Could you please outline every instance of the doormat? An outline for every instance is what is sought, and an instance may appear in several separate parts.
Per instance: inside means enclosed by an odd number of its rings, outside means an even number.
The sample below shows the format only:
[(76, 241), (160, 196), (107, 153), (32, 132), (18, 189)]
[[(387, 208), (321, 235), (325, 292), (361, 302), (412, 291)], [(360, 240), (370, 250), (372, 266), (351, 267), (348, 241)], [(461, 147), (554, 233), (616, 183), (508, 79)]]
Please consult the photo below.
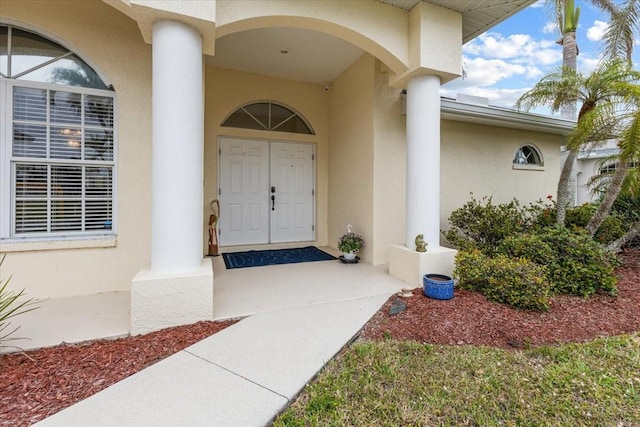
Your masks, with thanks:
[(222, 255), (227, 269), (241, 268), (272, 265), (331, 260), (335, 260), (335, 257), (313, 246), (308, 247), (287, 249), (251, 251), (230, 253), (223, 253)]

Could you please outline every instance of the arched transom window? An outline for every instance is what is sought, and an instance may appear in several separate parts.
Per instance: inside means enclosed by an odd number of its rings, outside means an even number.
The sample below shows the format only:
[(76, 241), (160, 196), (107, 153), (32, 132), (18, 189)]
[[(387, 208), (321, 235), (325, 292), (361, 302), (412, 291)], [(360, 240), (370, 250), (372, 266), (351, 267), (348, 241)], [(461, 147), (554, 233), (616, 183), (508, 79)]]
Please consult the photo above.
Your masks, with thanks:
[(85, 61), (65, 47), (40, 35), (9, 25), (0, 25), (0, 123), (7, 125), (0, 134), (0, 241), (23, 241), (27, 239), (56, 239), (85, 238), (90, 235), (109, 235), (115, 232), (114, 196), (115, 146), (115, 93)]
[(513, 162), (514, 166), (544, 166), (543, 158), (539, 150), (534, 146), (530, 144), (525, 144), (518, 148), (514, 157)]
[(62, 46), (37, 34), (7, 25), (0, 25), (0, 78), (10, 78), (18, 80), (40, 82), (99, 89), (108, 89), (108, 87), (91, 67), (75, 54)]
[(231, 127), (258, 130), (262, 130), (286, 132), (312, 135), (316, 134), (306, 120), (300, 115), (289, 108), (280, 104), (272, 102), (256, 102), (241, 107), (228, 116), (222, 123), (222, 127)]

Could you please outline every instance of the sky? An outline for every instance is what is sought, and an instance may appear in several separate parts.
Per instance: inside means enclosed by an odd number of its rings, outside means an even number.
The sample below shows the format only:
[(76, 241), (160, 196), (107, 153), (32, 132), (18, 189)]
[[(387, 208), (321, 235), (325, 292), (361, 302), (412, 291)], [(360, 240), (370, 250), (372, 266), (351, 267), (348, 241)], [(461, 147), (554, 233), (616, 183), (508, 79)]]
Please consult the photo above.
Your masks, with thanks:
[[(555, 19), (543, 0), (540, 0), (483, 34), (477, 37), (463, 46), (463, 65), (467, 78), (459, 78), (442, 86), (441, 95), (454, 98), (460, 93), (488, 98), (490, 105), (512, 108), (519, 96), (532, 87), (544, 76), (562, 66), (562, 46), (556, 43), (560, 36)], [(602, 49), (601, 37), (608, 28), (608, 20), (605, 14), (596, 8), (587, 0), (576, 0), (575, 4), (582, 9), (576, 34), (579, 50), (577, 61), (578, 71), (586, 75), (597, 65)], [(638, 64), (640, 59), (640, 48), (634, 55), (634, 64)], [(547, 108), (535, 111), (542, 114), (551, 114)]]

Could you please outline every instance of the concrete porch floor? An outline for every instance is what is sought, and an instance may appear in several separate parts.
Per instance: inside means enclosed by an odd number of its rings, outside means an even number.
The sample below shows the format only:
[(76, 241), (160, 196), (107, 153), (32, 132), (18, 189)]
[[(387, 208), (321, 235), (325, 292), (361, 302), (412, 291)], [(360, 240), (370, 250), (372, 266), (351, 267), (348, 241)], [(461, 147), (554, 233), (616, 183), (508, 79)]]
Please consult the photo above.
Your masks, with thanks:
[[(213, 258), (214, 280), (214, 319), (219, 320), (249, 316), (255, 314), (382, 295), (389, 295), (410, 286), (388, 275), (387, 266), (374, 266), (362, 263), (346, 265), (336, 260), (226, 270), (222, 256)], [(99, 338), (111, 338), (129, 335), (130, 319), (129, 311), (130, 293), (125, 291), (78, 297), (44, 300), (39, 304), (40, 308), (12, 319), (12, 327), (21, 326), (15, 336), (30, 338), (11, 343), (26, 350), (56, 345), (63, 342), (74, 343)], [(336, 257), (340, 254), (334, 249), (321, 247)]]

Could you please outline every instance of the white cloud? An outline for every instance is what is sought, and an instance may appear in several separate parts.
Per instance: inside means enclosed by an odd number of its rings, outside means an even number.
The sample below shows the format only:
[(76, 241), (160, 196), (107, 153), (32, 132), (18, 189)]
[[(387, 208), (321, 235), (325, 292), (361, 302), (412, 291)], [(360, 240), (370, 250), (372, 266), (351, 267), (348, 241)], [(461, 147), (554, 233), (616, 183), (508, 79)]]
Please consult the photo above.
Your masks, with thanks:
[(537, 0), (536, 2), (529, 6), (529, 7), (534, 8), (539, 8), (544, 7), (545, 3), (545, 0)]
[(607, 22), (596, 20), (592, 26), (587, 29), (586, 35), (589, 40), (595, 42), (600, 41), (609, 29), (609, 25)]
[(555, 42), (548, 40), (535, 40), (530, 35), (522, 34), (515, 34), (505, 37), (501, 34), (497, 33), (485, 33), (463, 47), (463, 53), (470, 55), (475, 55), (487, 58), (506, 59), (511, 59), (519, 63), (533, 65), (548, 65), (553, 64), (561, 60), (561, 51), (555, 46)]
[(472, 59), (464, 57), (464, 60), (466, 77), (461, 84), (468, 87), (475, 87), (490, 86), (496, 84), (501, 80), (520, 75), (525, 75), (535, 73), (535, 71), (522, 65), (510, 63), (503, 60), (497, 59), (474, 58)]
[(543, 33), (548, 34), (550, 34), (557, 33), (558, 29), (558, 23), (553, 21), (550, 21), (546, 22), (542, 29)]
[(590, 57), (586, 55), (579, 55), (577, 58), (577, 68), (580, 73), (584, 75), (589, 75), (592, 71), (596, 69), (602, 59), (597, 57), (596, 58)]

